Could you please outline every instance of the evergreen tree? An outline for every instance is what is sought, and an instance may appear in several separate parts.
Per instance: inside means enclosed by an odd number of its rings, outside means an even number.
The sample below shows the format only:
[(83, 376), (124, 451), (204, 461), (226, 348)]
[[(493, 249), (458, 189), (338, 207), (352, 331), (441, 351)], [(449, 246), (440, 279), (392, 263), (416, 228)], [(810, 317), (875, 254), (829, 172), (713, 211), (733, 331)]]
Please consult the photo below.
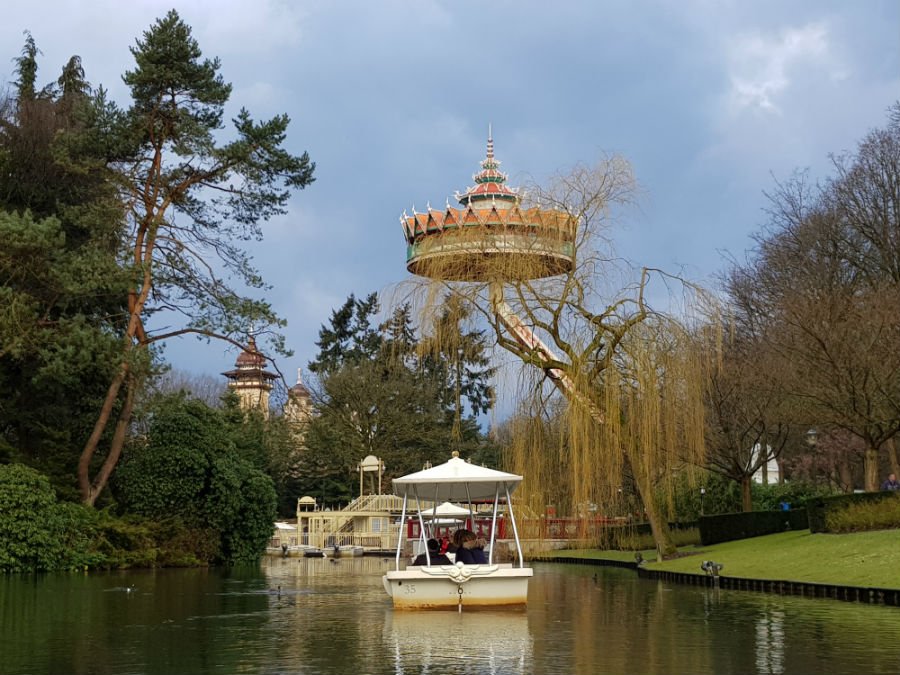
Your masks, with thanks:
[[(238, 341), (253, 325), (282, 326), (267, 302), (242, 295), (224, 281), (202, 257), (204, 251), (216, 251), (226, 272), (253, 289), (264, 285), (240, 245), (244, 240), (261, 237), (260, 222), (284, 212), (291, 191), (312, 183), (314, 166), (306, 153), (296, 156), (283, 149), (289, 119), (285, 114), (257, 123), (244, 108), (233, 121), (236, 140), (219, 143), (225, 105), (232, 91), (219, 73), (219, 59), (205, 59), (189, 28), (174, 10), (154, 23), (130, 50), (137, 64), (123, 78), (131, 93), (131, 106), (123, 112), (107, 102), (101, 91), (94, 101), (96, 123), (82, 138), (82, 144), (71, 144), (69, 159), (79, 161), (81, 149), (102, 146), (107, 153), (106, 178), (116, 187), (122, 204), (127, 204), (127, 236), (122, 240), (134, 281), (126, 295), (127, 307), (121, 353), (92, 432), (83, 448), (78, 467), (78, 481), (84, 503), (93, 504), (107, 482), (119, 458), (151, 346), (170, 337), (187, 334)], [(160, 310), (184, 317), (184, 323), (170, 332), (149, 335), (144, 324), (149, 316)], [(114, 428), (105, 453), (99, 450), (110, 425)], [(283, 350), (283, 340), (275, 338), (275, 348)]]
[[(329, 502), (344, 502), (355, 496), (355, 467), (367, 454), (384, 460), (388, 479), (420, 469), (426, 462), (437, 463), (446, 460), (451, 447), (485, 459), (492, 454), (481, 434), (476, 419), (463, 415), (458, 404), (461, 396), (480, 392), (473, 382), (485, 383), (490, 371), (480, 372), (479, 365), (487, 362), (477, 335), (469, 333), (455, 354), (458, 362), (450, 365), (448, 355), (429, 351), (418, 336), (409, 304), (398, 305), (385, 320), (373, 328), (378, 308), (377, 298), (373, 293), (361, 302), (351, 295), (342, 307), (332, 313), (330, 325), (320, 328), (319, 352), (309, 368), (320, 376), (316, 413), (309, 426), (299, 471), (299, 491)], [(472, 405), (487, 405), (486, 397)]]
[(0, 385), (5, 393), (0, 399), (0, 444), (9, 460), (26, 462), (49, 475), (62, 499), (76, 498), (74, 450), (90, 432), (91, 424), (112, 371), (126, 278), (116, 259), (117, 241), (123, 217), (111, 187), (101, 175), (59, 161), (59, 151), (72, 134), (84, 130), (90, 100), (78, 57), (72, 57), (64, 70), (66, 85), (60, 90), (50, 84), (37, 92), (37, 46), (29, 34), (17, 65), (19, 79), (13, 96), (0, 103)]

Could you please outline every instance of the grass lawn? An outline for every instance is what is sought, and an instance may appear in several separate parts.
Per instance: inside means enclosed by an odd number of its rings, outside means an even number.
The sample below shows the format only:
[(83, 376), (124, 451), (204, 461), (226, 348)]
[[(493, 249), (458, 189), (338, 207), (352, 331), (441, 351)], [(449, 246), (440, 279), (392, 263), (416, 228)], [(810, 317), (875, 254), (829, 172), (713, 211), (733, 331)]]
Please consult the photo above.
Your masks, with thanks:
[[(683, 556), (670, 561), (648, 563), (647, 569), (695, 573), (701, 573), (699, 566), (704, 559), (724, 564), (722, 576), (827, 583), (900, 589), (900, 530), (886, 530), (845, 534), (812, 534), (807, 530), (801, 530), (705, 546), (686, 546), (678, 549)], [(551, 554), (569, 557), (634, 561), (634, 553), (621, 551), (572, 550), (555, 552)], [(648, 561), (655, 561), (655, 551), (643, 551), (643, 558)]]

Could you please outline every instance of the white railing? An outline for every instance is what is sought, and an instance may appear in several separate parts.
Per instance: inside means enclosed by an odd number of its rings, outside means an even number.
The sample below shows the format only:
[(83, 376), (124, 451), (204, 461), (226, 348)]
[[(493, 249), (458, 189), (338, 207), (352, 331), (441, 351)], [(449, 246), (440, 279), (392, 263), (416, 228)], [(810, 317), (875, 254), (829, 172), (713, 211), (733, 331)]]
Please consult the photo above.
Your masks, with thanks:
[(358, 512), (362, 511), (375, 512), (400, 512), (402, 509), (402, 498), (396, 495), (373, 495), (364, 495), (355, 499), (346, 506), (342, 511)]

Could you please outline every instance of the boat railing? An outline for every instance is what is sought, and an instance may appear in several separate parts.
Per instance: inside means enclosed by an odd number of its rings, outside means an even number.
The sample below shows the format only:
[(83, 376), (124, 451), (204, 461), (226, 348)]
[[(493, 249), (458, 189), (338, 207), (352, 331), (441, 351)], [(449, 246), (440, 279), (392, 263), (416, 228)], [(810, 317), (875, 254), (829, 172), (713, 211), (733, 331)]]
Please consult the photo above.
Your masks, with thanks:
[(364, 495), (353, 500), (342, 511), (358, 512), (362, 511), (369, 512), (385, 512), (398, 513), (402, 511), (403, 498), (392, 494), (373, 494), (369, 495)]
[(388, 530), (379, 532), (365, 531), (323, 533), (309, 543), (326, 551), (336, 546), (341, 547), (348, 546), (361, 547), (366, 550), (392, 551), (395, 545), (397, 535), (395, 527)]

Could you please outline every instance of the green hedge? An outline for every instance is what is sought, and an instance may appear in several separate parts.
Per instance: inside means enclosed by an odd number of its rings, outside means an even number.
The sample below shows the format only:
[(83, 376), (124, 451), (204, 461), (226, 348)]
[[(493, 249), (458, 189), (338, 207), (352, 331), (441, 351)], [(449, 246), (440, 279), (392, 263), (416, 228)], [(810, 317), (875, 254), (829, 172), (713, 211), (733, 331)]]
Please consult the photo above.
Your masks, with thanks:
[(815, 498), (807, 501), (806, 505), (809, 515), (809, 525), (811, 532), (818, 533), (832, 532), (828, 526), (828, 519), (829, 515), (845, 510), (853, 506), (869, 503), (873, 503), (900, 496), (895, 492), (884, 491), (880, 492), (857, 493), (826, 497)]
[(788, 511), (752, 511), (701, 517), (699, 521), (701, 544), (706, 545), (776, 533), (788, 530), (799, 530), (808, 528), (807, 510), (803, 509), (795, 509)]

